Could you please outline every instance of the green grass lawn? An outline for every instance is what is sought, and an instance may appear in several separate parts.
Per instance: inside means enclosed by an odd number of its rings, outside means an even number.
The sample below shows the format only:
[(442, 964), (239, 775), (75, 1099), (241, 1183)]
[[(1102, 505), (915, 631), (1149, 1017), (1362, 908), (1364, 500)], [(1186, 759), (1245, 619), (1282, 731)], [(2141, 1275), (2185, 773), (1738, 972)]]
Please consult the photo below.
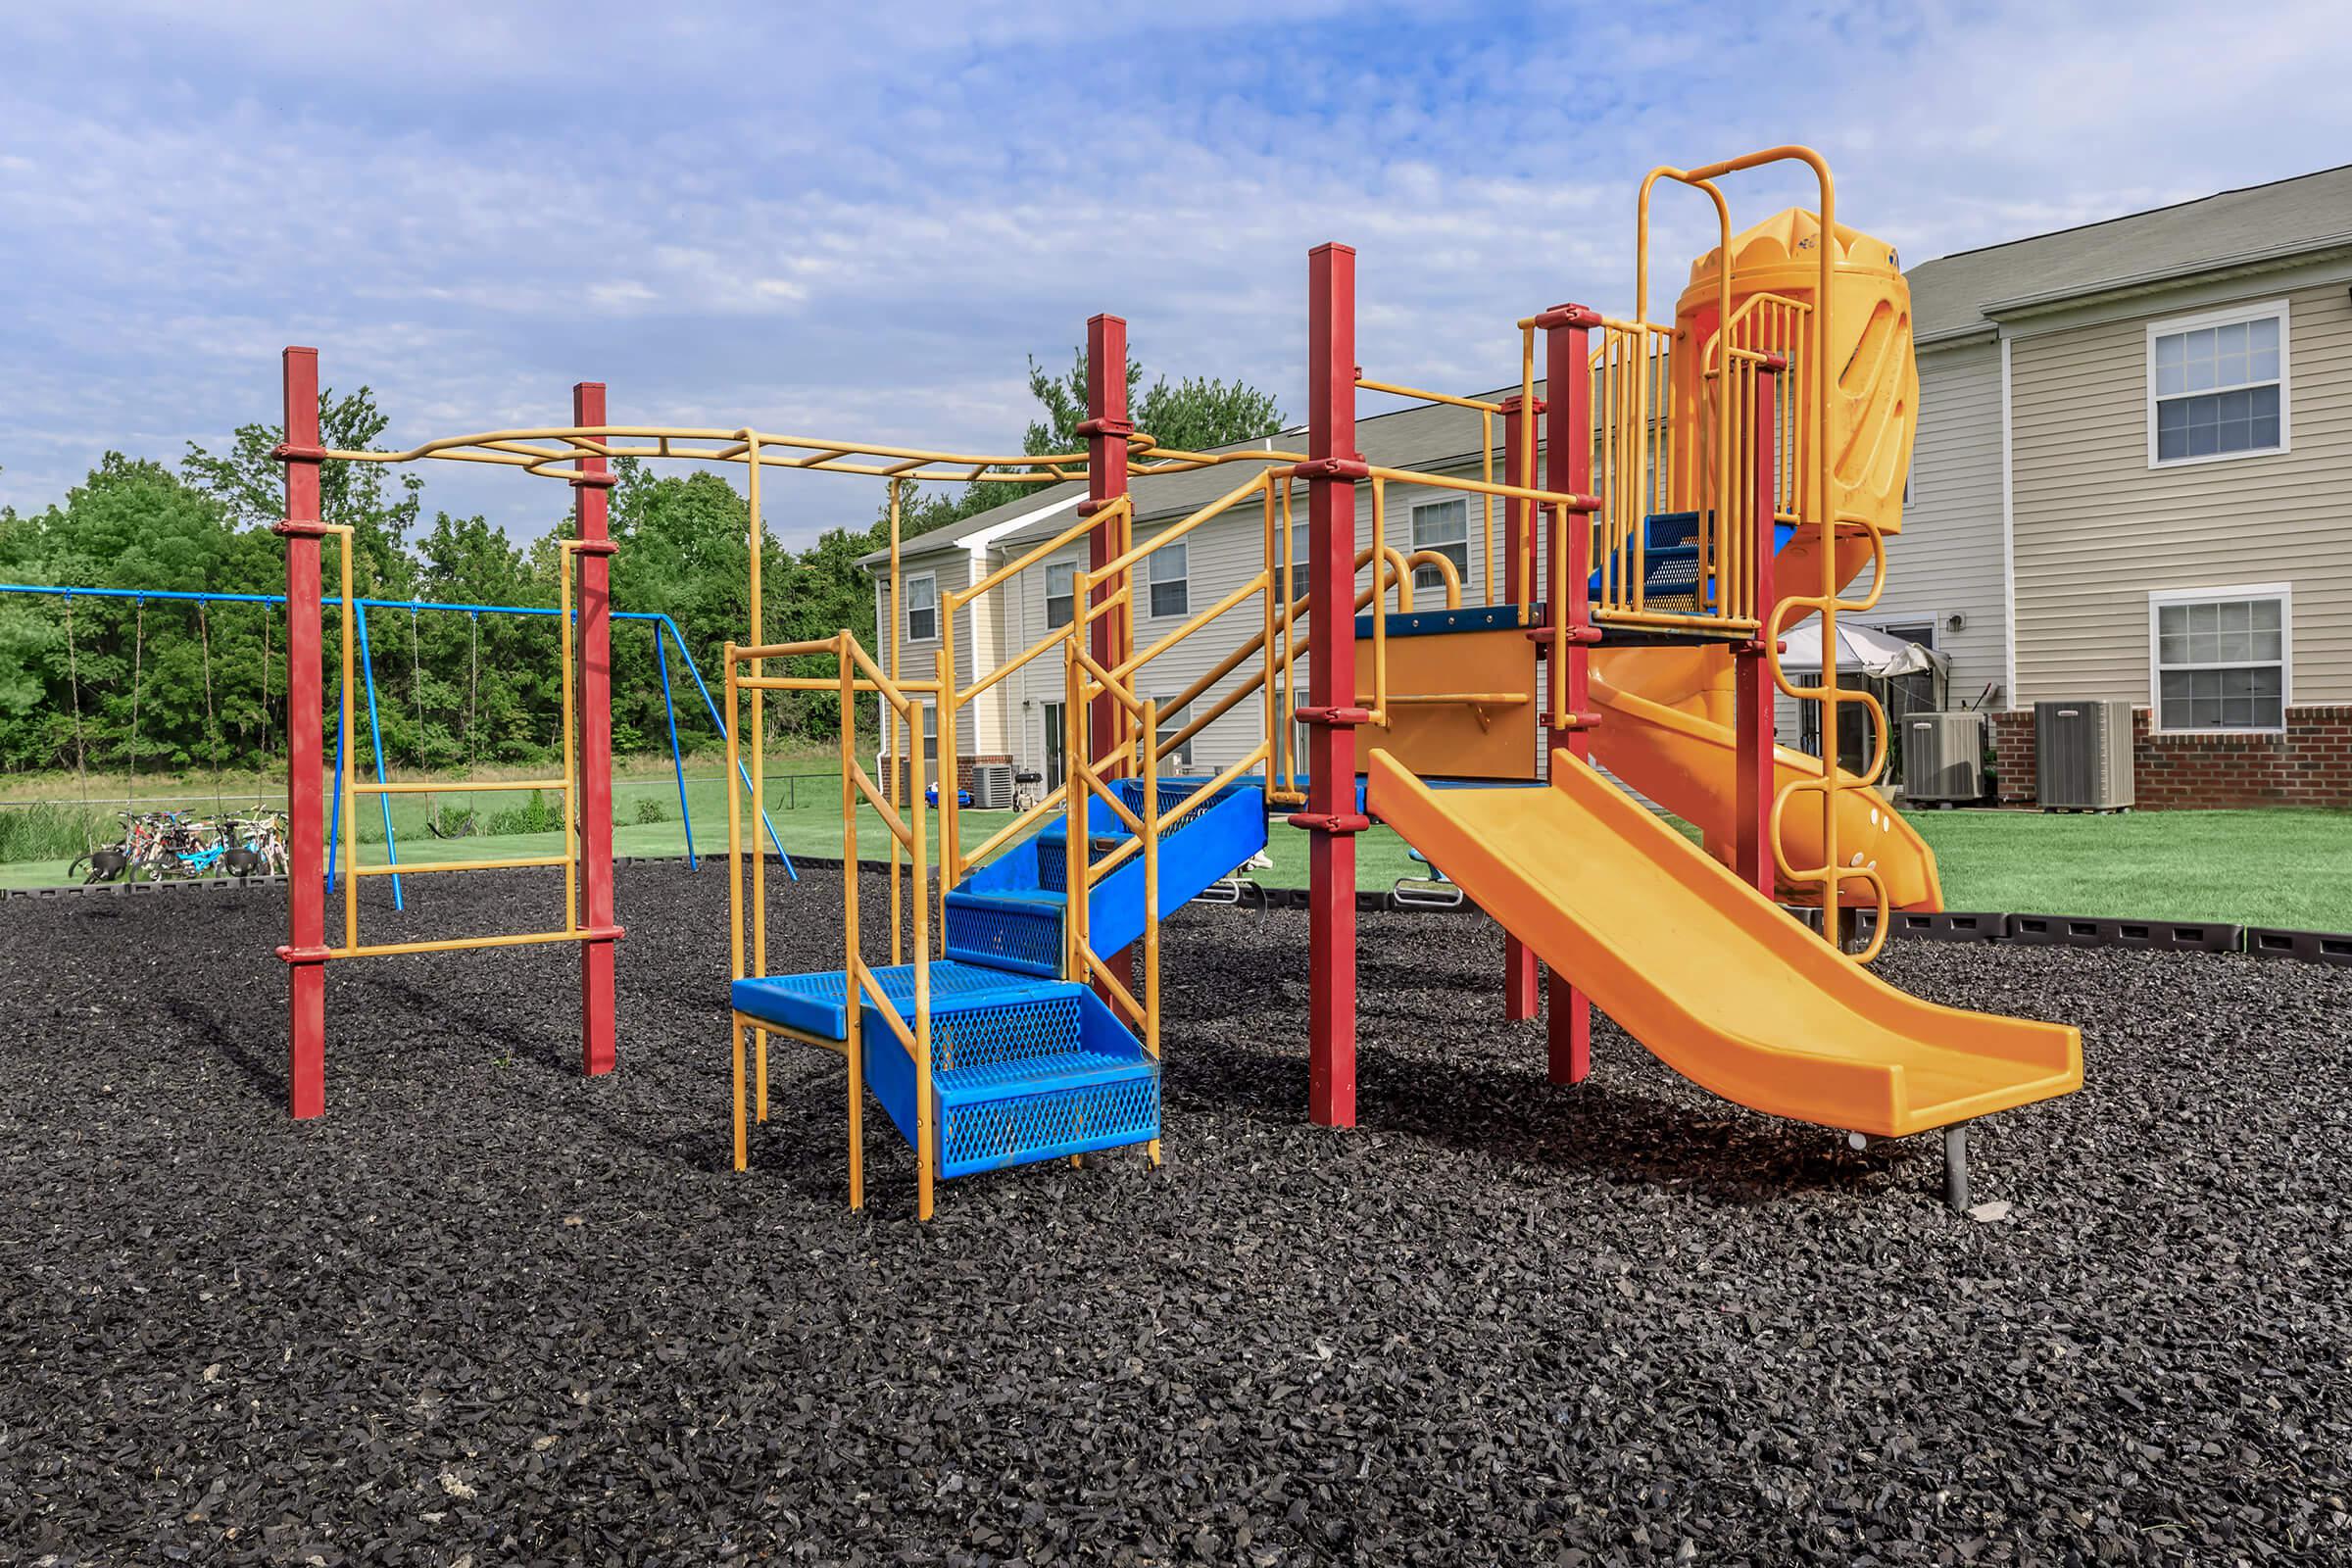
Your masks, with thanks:
[(2045, 814), (2035, 811), (1934, 811), (1905, 813), (1937, 855), (1946, 902), (1953, 908), (2090, 916), (2200, 920), (2352, 932), (2352, 812), (2291, 809), (2137, 812), (2120, 815)]
[[(2175, 811), (2104, 816), (1973, 810), (1907, 813), (1938, 858), (1945, 899), (1953, 908), (2092, 916), (2201, 919), (2352, 932), (2352, 812), (2278, 810)], [(771, 820), (787, 853), (837, 858), (843, 847), (838, 776), (822, 757), (776, 765), (768, 780)], [(666, 767), (631, 766), (615, 780), (616, 854), (646, 857), (683, 854), (687, 843), (673, 779)], [(560, 833), (507, 834), (438, 840), (426, 831), (428, 801), (417, 796), (392, 798), (395, 841), (403, 863), (557, 854)], [(706, 760), (686, 783), (697, 853), (723, 856), (726, 845), (724, 781)], [(1365, 890), (1386, 890), (1399, 876), (1424, 874), (1394, 831), (1377, 826), (1357, 838), (1357, 884)], [(1305, 885), (1308, 836), (1278, 823), (1269, 836), (1273, 868), (1258, 875), (1269, 888)], [(0, 862), (0, 887), (47, 886), (66, 880), (67, 858)], [(362, 863), (383, 862), (381, 808), (373, 798), (361, 805)], [(968, 851), (1009, 820), (1007, 812), (960, 812), (963, 845)], [(868, 859), (887, 855), (889, 837), (877, 814), (866, 808), (859, 815), (858, 853)], [(209, 810), (212, 793), (183, 787), (140, 791), (142, 802), (172, 801)], [(523, 796), (484, 793), (472, 798), (481, 818), (519, 805)], [(443, 807), (465, 803), (465, 792), (455, 789), (439, 799)], [(936, 860), (937, 817), (929, 826)]]

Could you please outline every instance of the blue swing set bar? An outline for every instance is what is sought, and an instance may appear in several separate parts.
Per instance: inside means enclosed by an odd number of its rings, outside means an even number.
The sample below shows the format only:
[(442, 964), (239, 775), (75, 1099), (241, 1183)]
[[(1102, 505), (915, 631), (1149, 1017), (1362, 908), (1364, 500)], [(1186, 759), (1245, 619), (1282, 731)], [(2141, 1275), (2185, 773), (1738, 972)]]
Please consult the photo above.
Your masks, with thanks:
[[(724, 721), (678, 628), (666, 613), (615, 612), (612, 620), (644, 622), (655, 627), (655, 644), (690, 869), (698, 864), (685, 782), (664, 635), (674, 644), (721, 739), (727, 735)], [(477, 617), (482, 614), (556, 617), (564, 613), (559, 608), (362, 598), (355, 601), (360, 612), (356, 624), (377, 783), (385, 783), (387, 774), (368, 633), (367, 611), (464, 612)], [(81, 586), (0, 583), (0, 593), (115, 600), (239, 604), (280, 608), (287, 602), (282, 594), (100, 588)], [(761, 803), (755, 802), (771, 844), (789, 876), (797, 882), (798, 873)], [(336, 886), (341, 796), (335, 793), (336, 827), (328, 835), (327, 886)], [(398, 865), (388, 795), (380, 795), (388, 863)], [(396, 908), (406, 909), (400, 876), (391, 874)], [(335, 757), (339, 777), (345, 739), (338, 716)], [(752, 788), (749, 772), (739, 762), (737, 770), (747, 792)]]

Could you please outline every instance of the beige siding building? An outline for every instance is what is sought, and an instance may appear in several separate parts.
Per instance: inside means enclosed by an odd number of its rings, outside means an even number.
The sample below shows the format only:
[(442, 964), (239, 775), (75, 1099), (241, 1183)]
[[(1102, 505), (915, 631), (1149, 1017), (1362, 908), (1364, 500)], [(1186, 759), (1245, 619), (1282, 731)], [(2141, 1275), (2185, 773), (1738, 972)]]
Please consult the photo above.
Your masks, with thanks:
[(1955, 700), (1994, 682), (2003, 798), (2033, 797), (2032, 704), (2119, 697), (2138, 707), (2134, 760), (2141, 805), (2352, 804), (2352, 168), (2345, 168), (1923, 264), (1910, 271), (1922, 368), (1922, 428), (1895, 589), (1885, 606), (1932, 611), (1947, 600)]

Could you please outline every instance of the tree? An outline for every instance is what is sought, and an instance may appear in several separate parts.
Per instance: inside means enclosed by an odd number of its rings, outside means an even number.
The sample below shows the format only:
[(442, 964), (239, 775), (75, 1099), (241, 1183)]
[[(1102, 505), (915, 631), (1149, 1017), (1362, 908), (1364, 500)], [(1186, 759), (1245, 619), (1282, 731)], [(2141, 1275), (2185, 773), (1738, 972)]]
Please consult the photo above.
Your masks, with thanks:
[[(320, 466), (321, 518), (354, 528), (355, 574), (363, 596), (407, 597), (413, 585), (407, 537), (420, 514), (422, 479), (410, 466), (337, 462)], [(271, 452), (284, 438), (283, 425), (255, 422), (237, 427), (230, 452), (218, 457), (191, 441), (181, 465), (189, 484), (211, 496), (239, 527), (265, 527), (284, 517), (284, 466)], [(329, 450), (368, 450), (389, 424), (389, 417), (375, 407), (368, 387), (339, 399), (323, 388), (319, 396), (321, 439)]]
[[(1162, 376), (1138, 395), (1145, 370), (1131, 356), (1127, 368), (1129, 403), (1136, 425), (1166, 448), (1196, 452), (1271, 435), (1282, 430), (1285, 420), (1273, 397), (1240, 381), (1188, 378), (1172, 386)], [(1078, 429), (1087, 416), (1088, 355), (1081, 349), (1075, 351), (1072, 368), (1064, 376), (1053, 376), (1032, 358), (1029, 362), (1029, 389), (1046, 412), (1046, 418), (1028, 424), (1023, 451), (1033, 456), (1079, 451), (1083, 440)]]

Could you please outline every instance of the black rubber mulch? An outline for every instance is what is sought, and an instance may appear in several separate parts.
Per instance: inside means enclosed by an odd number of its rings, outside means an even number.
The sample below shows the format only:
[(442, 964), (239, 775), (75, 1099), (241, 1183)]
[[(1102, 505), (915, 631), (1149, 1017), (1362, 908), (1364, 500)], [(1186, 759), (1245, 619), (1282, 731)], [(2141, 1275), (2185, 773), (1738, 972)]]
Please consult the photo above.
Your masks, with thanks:
[[(946, 1184), (933, 1225), (912, 1223), (909, 1157), (886, 1130), (872, 1136), (867, 1213), (846, 1212), (838, 1062), (785, 1048), (750, 1175), (728, 1171), (719, 870), (638, 864), (622, 871), (621, 1073), (577, 1078), (575, 956), (560, 948), (341, 965), (330, 976), (330, 1115), (300, 1127), (283, 1118), (282, 909), (273, 892), (13, 901), (0, 909), (0, 1561), (73, 1563), (939, 1562), (944, 1563), (1937, 1563), (2343, 1561), (2352, 1459), (2347, 971), (2210, 956), (1899, 946), (1886, 972), (1931, 997), (2084, 1024), (2090, 1088), (1979, 1128), (1979, 1198), (2015, 1205), (1998, 1220), (1947, 1214), (1931, 1148), (1850, 1155), (1834, 1134), (1753, 1116), (1695, 1090), (1607, 1029), (1582, 1089), (1545, 1088), (1539, 1027), (1496, 1022), (1497, 933), (1472, 916), (1366, 917), (1360, 1131), (1338, 1135), (1304, 1123), (1304, 916), (1190, 910), (1168, 930), (1167, 1167), (1057, 1165)], [(368, 939), (543, 924), (552, 878), (418, 878), (409, 915), (370, 908)], [(835, 962), (837, 881), (818, 874), (774, 898), (779, 964)]]

